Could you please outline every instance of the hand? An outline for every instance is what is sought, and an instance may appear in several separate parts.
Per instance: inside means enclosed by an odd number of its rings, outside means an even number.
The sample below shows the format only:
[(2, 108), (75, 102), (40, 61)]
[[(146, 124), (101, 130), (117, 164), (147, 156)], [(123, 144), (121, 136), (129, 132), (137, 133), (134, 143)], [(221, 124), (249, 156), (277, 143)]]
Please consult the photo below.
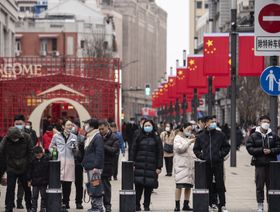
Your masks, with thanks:
[(263, 149), (264, 154), (267, 155), (271, 153), (271, 150), (269, 149)]
[(159, 175), (161, 173), (161, 169), (156, 169), (156, 173)]
[(194, 138), (189, 140), (191, 141), (189, 142), (194, 143), (196, 139)]

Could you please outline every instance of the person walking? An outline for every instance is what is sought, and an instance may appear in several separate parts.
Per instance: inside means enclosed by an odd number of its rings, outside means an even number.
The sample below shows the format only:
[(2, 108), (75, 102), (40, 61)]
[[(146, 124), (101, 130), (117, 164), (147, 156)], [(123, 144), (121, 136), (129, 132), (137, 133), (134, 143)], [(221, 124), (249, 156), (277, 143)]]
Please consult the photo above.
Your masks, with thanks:
[(121, 152), (124, 158), (125, 154), (125, 143), (121, 132), (119, 132), (117, 126), (115, 122), (111, 122), (113, 123), (110, 123), (110, 128), (113, 133), (115, 133), (119, 141), (119, 145), (120, 151), (117, 152), (115, 156), (113, 167), (113, 176), (114, 180), (118, 180), (117, 175), (118, 177), (118, 173), (119, 157), (119, 153)]
[[(88, 180), (88, 184), (91, 188), (92, 185), (91, 182), (95, 179), (101, 179), (101, 175), (104, 165), (104, 146), (103, 139), (99, 132), (99, 123), (97, 119), (92, 118), (84, 122), (85, 126), (86, 135), (86, 139), (84, 143), (84, 157), (82, 163), (82, 165), (87, 175)], [(100, 194), (90, 194), (91, 200), (91, 209), (87, 210), (90, 212), (98, 211), (99, 212), (104, 212), (103, 208), (102, 193)]]
[(47, 196), (46, 192), (49, 181), (49, 157), (45, 155), (44, 156), (43, 148), (40, 146), (36, 146), (33, 148), (33, 152), (35, 156), (32, 161), (29, 167), (28, 177), (28, 182), (29, 188), (32, 184), (32, 212), (37, 212), (39, 192), (41, 196), (41, 208), (40, 212), (46, 212), (47, 202)]
[(174, 211), (180, 211), (180, 201), (181, 197), (182, 189), (184, 189), (184, 202), (182, 210), (185, 211), (192, 211), (189, 205), (189, 201), (191, 192), (191, 188), (193, 187), (194, 181), (194, 161), (196, 157), (193, 152), (193, 148), (195, 140), (195, 136), (192, 133), (192, 123), (185, 123), (183, 126), (179, 128), (174, 140), (174, 172), (176, 185), (175, 198), (175, 207)]
[(221, 131), (216, 129), (217, 128), (217, 124), (214, 119), (210, 116), (205, 118), (206, 125), (205, 126), (205, 130), (197, 136), (194, 146), (193, 150), (197, 158), (201, 159), (206, 161), (206, 170), (207, 184), (209, 191), (209, 203), (211, 208), (217, 208), (217, 206), (212, 204), (213, 196), (213, 176), (215, 177), (216, 187), (217, 192), (219, 197), (219, 204), (218, 208), (219, 212), (227, 212), (226, 205), (225, 191), (226, 191), (224, 180), (224, 159), (228, 154), (230, 150), (230, 145), (227, 141), (226, 136)]
[(105, 209), (106, 212), (111, 212), (111, 185), (110, 181), (113, 174), (114, 162), (113, 162), (116, 156), (119, 152), (119, 141), (116, 135), (111, 131), (109, 127), (109, 123), (106, 121), (100, 121), (99, 124), (99, 131), (102, 137), (103, 137), (104, 147), (104, 168), (101, 176), (104, 189), (104, 197), (103, 201)]
[(267, 116), (261, 116), (259, 119), (259, 125), (253, 133), (249, 137), (246, 144), (247, 151), (252, 155), (252, 160), (251, 165), (255, 166), (255, 174), (256, 192), (257, 204), (258, 202), (257, 208), (257, 212), (264, 212), (264, 185), (266, 185), (266, 189), (268, 193), (270, 183), (270, 179), (269, 172), (270, 174), (269, 163), (272, 161), (277, 161), (277, 156), (280, 152), (280, 138), (275, 134), (271, 131), (270, 125), (271, 119)]
[(77, 136), (72, 133), (71, 132), (71, 131), (73, 127), (73, 123), (69, 120), (65, 120), (62, 125), (63, 131), (64, 132), (56, 133), (53, 137), (53, 138), (49, 147), (49, 151), (52, 152), (54, 148), (56, 148), (58, 152), (58, 159), (61, 163), (60, 170), (60, 178), (62, 185), (63, 201), (62, 199), (63, 204), (62, 207), (68, 209), (70, 208), (69, 202), (70, 200), (71, 188), (72, 182), (75, 182), (75, 162), (74, 155), (76, 154), (77, 148)]
[(158, 176), (161, 172), (163, 164), (163, 149), (162, 142), (156, 131), (154, 123), (150, 120), (146, 120), (143, 124), (142, 130), (133, 143), (131, 154), (132, 161), (134, 161), (134, 180), (136, 192), (136, 211), (140, 211), (141, 207), (140, 203), (143, 192), (144, 192), (144, 211), (150, 211), (150, 206), (152, 190), (155, 188), (158, 188)]
[[(5, 203), (6, 207), (6, 212), (13, 212), (15, 193), (15, 187), (18, 179), (24, 189), (25, 195), (26, 208), (28, 212), (31, 211), (31, 192), (30, 187), (28, 187), (27, 177), (28, 167), (31, 161), (32, 157), (32, 144), (31, 137), (18, 128), (16, 127), (10, 127), (7, 134), (3, 139), (0, 144), (0, 155), (2, 155), (6, 163), (7, 177), (7, 186)], [(17, 120), (17, 124), (21, 123), (22, 125), (23, 121), (20, 121)]]
[(173, 146), (175, 134), (173, 130), (173, 124), (171, 123), (166, 123), (165, 125), (165, 129), (160, 135), (160, 137), (163, 143), (164, 158), (165, 162), (166, 170), (166, 175), (164, 176), (172, 176), (173, 166), (173, 157), (174, 155), (173, 150)]
[(25, 124), (24, 131), (31, 136), (32, 141), (32, 145), (35, 146), (37, 144), (38, 140), (37, 133), (36, 135), (35, 129), (34, 131), (32, 127), (32, 123), (31, 121), (27, 121)]

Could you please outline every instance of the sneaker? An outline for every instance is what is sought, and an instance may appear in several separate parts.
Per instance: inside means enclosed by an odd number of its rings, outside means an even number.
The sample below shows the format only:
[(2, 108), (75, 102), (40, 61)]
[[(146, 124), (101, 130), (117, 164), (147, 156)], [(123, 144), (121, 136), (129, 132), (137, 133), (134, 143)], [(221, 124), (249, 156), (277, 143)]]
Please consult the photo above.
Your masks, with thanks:
[(225, 206), (222, 206), (220, 210), (222, 212), (228, 212), (228, 211)]
[(264, 204), (262, 203), (258, 203), (258, 205), (257, 212), (263, 212), (264, 210)]
[(211, 210), (211, 211), (215, 212), (219, 212), (217, 211), (219, 210), (217, 205), (213, 204), (212, 203)]

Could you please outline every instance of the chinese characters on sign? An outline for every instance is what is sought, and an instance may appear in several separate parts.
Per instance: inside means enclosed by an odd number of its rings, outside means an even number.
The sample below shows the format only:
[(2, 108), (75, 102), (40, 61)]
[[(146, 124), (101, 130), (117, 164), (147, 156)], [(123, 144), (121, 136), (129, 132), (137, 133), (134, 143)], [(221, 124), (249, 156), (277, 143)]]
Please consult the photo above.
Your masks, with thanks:
[(280, 51), (280, 37), (272, 37), (266, 38), (268, 37), (264, 37), (258, 36), (260, 37), (256, 37), (256, 50), (259, 51)]

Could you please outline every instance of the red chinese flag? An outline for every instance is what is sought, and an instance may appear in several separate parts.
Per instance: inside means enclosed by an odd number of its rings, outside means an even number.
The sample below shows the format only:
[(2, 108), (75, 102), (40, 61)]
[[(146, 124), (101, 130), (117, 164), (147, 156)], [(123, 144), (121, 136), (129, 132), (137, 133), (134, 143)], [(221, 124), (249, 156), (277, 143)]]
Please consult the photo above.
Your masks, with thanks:
[(227, 33), (214, 33), (212, 34), (206, 34), (204, 37), (204, 75), (211, 76), (222, 76), (229, 75), (228, 57), (229, 53), (229, 34)]
[(189, 71), (188, 76), (187, 74), (188, 86), (190, 88), (203, 88), (207, 87), (207, 78), (204, 74), (203, 67), (203, 55), (189, 55), (188, 58), (187, 68)]
[(176, 77), (169, 77), (168, 82), (169, 87), (168, 92), (168, 97), (171, 99), (175, 99), (177, 98), (176, 87)]
[(239, 45), (238, 66), (238, 72), (239, 76), (260, 76), (262, 72), (264, 69), (264, 57), (262, 56), (255, 56), (254, 53), (254, 34), (241, 34), (243, 33), (239, 34)]
[(168, 87), (168, 82), (167, 82), (163, 84), (163, 104), (165, 105), (169, 105), (170, 101), (168, 97), (168, 91), (169, 85)]
[(188, 85), (188, 80), (187, 80), (189, 72), (187, 68), (179, 68), (177, 69), (176, 82), (176, 91), (177, 95), (185, 94), (189, 94), (193, 93), (193, 89), (189, 88)]
[[(213, 79), (213, 91), (215, 91), (215, 89), (220, 88), (226, 88), (230, 86), (231, 84), (231, 75), (229, 74), (225, 76), (214, 76)], [(231, 61), (230, 56), (229, 58), (228, 56), (227, 63), (228, 61), (228, 67), (230, 71)]]

